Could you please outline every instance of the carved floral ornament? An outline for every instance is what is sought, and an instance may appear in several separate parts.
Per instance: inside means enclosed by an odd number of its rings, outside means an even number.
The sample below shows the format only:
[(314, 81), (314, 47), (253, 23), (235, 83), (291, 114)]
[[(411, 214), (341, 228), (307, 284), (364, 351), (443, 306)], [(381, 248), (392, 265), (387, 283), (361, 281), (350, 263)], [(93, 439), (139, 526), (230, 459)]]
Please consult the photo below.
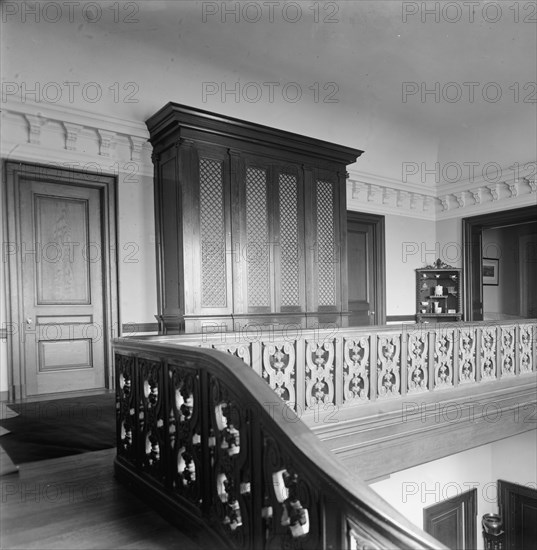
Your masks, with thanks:
[(425, 266), (425, 269), (454, 269), (452, 265), (447, 264), (444, 262), (439, 258), (432, 264)]

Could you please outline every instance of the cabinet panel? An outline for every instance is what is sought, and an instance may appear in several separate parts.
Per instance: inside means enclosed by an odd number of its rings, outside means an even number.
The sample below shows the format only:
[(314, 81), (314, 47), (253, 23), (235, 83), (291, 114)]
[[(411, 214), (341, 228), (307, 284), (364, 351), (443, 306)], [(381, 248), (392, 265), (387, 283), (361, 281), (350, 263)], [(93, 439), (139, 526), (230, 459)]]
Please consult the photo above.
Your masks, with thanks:
[(200, 226), (201, 248), (201, 308), (226, 308), (228, 303), (227, 286), (225, 213), (224, 208), (224, 192), (223, 161), (200, 157), (199, 161), (200, 185)]
[(178, 315), (183, 313), (183, 304), (181, 288), (182, 284), (181, 274), (182, 274), (181, 234), (177, 226), (179, 193), (176, 170), (176, 156), (165, 155), (162, 160), (160, 166), (160, 186), (158, 196), (160, 228), (161, 232), (160, 238), (161, 246), (161, 270), (160, 289), (161, 311), (166, 315)]
[(318, 304), (321, 309), (324, 306), (330, 306), (335, 307), (337, 303), (337, 271), (336, 266), (337, 258), (334, 207), (334, 183), (319, 178), (316, 182), (317, 205), (316, 214), (317, 241), (315, 249), (318, 274)]
[(304, 270), (304, 252), (301, 245), (303, 241), (303, 213), (300, 207), (302, 192), (298, 173), (293, 173), (288, 169), (278, 172), (278, 210), (279, 232), (279, 264), (277, 268), (280, 275), (279, 288), (277, 287), (277, 296), (281, 311), (303, 311), (305, 307)]
[(156, 221), (160, 236), (158, 244), (159, 318), (166, 333), (173, 330), (200, 331), (206, 326), (239, 329), (253, 323), (275, 327), (293, 323), (314, 327), (320, 322), (339, 323), (347, 313), (346, 254), (340, 254), (338, 248), (346, 249), (345, 167), (360, 155), (362, 151), (170, 103), (147, 121), (156, 165)]
[(269, 169), (260, 167), (246, 166), (246, 246), (242, 252), (242, 260), (246, 260), (247, 268), (247, 282), (248, 310), (257, 312), (262, 311), (270, 311), (272, 303), (271, 296), (271, 250), (272, 242), (270, 237), (268, 188), (269, 184)]

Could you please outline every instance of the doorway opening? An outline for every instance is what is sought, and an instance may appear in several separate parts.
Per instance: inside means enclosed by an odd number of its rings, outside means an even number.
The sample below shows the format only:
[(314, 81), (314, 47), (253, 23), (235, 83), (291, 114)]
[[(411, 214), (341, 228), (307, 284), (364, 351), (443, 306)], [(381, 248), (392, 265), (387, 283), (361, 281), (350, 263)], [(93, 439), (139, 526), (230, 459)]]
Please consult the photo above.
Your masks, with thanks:
[(462, 219), (463, 225), (465, 321), (516, 319), (533, 318), (537, 317), (537, 292), (533, 281), (537, 280), (537, 206), (528, 207), (493, 213)]

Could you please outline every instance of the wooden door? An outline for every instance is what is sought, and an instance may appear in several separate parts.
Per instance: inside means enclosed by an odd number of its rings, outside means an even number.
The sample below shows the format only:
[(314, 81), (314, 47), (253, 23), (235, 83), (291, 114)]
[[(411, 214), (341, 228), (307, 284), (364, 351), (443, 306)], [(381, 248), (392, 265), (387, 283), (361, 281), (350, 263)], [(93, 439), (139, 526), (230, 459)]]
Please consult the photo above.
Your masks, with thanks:
[(476, 548), (477, 538), (477, 490), (473, 489), (454, 497), (425, 508), (423, 512), (423, 529), (452, 550), (471, 550)]
[(531, 487), (520, 485), (502, 480), (498, 480), (498, 500), (500, 515), (503, 519), (506, 538), (505, 546), (507, 550), (529, 550), (535, 548), (535, 541), (537, 541), (537, 490)]
[(350, 315), (349, 326), (357, 326), (381, 324), (385, 322), (384, 300), (385, 284), (384, 261), (384, 217), (354, 212), (347, 212), (347, 243), (348, 265), (348, 299)]
[(24, 381), (27, 396), (105, 387), (105, 341), (107, 333), (104, 323), (103, 280), (103, 228), (101, 197), (98, 189), (42, 180), (38, 178), (20, 179), (19, 191), (20, 248), (22, 325)]

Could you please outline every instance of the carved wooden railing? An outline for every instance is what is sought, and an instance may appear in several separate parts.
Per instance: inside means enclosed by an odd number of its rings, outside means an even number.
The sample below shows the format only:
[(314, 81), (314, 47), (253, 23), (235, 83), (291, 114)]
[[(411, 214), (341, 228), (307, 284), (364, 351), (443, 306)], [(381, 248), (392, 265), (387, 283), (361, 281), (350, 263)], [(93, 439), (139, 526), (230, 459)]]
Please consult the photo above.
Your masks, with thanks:
[(209, 330), (203, 334), (155, 337), (150, 340), (185, 345), (192, 345), (215, 349), (239, 357), (267, 382), (271, 389), (300, 415), (311, 412), (318, 413), (321, 405), (325, 417), (343, 408), (486, 382), (504, 380), (537, 371), (537, 320), (523, 320), (519, 322), (502, 322), (450, 323), (354, 328), (302, 329), (291, 325), (287, 330), (275, 331), (266, 326), (252, 326), (249, 330), (240, 332), (213, 332)]
[[(198, 535), (198, 541), (210, 546), (249, 549), (294, 548), (343, 549), (444, 548), (441, 544), (414, 526), (349, 471), (299, 419), (288, 421), (281, 415), (274, 416), (266, 405), (277, 399), (269, 386), (239, 359), (214, 351), (156, 341), (120, 339), (114, 341), (117, 405), (117, 444), (116, 475), (140, 491), (147, 503), (153, 505), (182, 529)], [(354, 400), (387, 394), (388, 386), (364, 381), (366, 365), (355, 356), (378, 349), (379, 367), (378, 380), (388, 380), (395, 369), (394, 333), (381, 331), (362, 338), (346, 338), (337, 346), (330, 338), (325, 344), (306, 338), (303, 352), (296, 349), (297, 341), (260, 344), (266, 366), (281, 373), (281, 381), (272, 384), (288, 401), (302, 393), (306, 404), (327, 394), (332, 400), (338, 390), (330, 376), (337, 348), (353, 362), (352, 369), (345, 367), (347, 376), (359, 376), (364, 382), (357, 385), (366, 393), (349, 389)], [(293, 353), (293, 362), (304, 360), (309, 369), (303, 381), (287, 377), (282, 366), (288, 364)], [(400, 388), (400, 379), (394, 373), (390, 387)], [(267, 376), (277, 376), (267, 369)], [(236, 351), (243, 355), (246, 347)]]

